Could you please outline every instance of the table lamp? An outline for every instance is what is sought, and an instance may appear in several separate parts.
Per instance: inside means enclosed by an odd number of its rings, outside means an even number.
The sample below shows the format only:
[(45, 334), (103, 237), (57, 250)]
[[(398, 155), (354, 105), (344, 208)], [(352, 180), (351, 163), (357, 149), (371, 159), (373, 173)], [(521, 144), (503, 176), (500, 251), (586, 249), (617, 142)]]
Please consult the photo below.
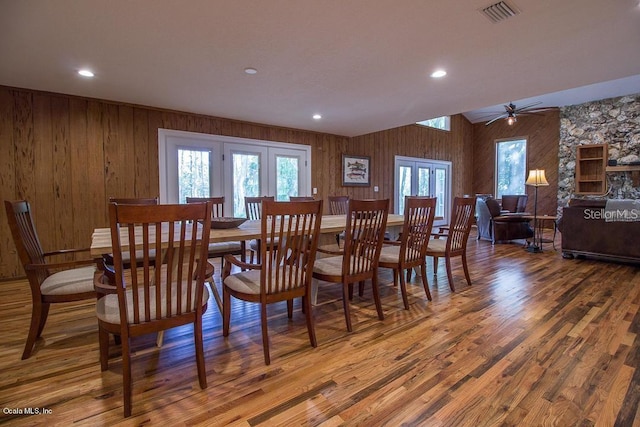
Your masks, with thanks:
[(527, 251), (536, 253), (542, 252), (541, 245), (541, 236), (537, 236), (537, 197), (538, 187), (543, 186), (548, 186), (549, 184), (546, 179), (544, 170), (535, 169), (529, 171), (529, 175), (525, 183), (525, 185), (533, 186), (535, 188), (534, 205), (534, 229), (533, 244), (527, 247)]

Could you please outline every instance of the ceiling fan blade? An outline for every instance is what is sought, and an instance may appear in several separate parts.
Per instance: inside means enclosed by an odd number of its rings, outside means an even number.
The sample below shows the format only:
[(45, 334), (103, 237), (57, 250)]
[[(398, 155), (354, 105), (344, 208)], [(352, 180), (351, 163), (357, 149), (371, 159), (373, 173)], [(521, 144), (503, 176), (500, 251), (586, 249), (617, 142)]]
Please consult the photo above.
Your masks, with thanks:
[(484, 124), (487, 126), (493, 123), (494, 122), (504, 118), (508, 117), (508, 114), (503, 114), (494, 118), (486, 123)]
[(557, 107), (545, 107), (541, 108), (537, 108), (529, 109), (525, 111), (521, 112), (522, 113), (536, 113), (548, 111), (557, 109)]
[(520, 112), (529, 108), (533, 107), (542, 103), (542, 101), (539, 101), (528, 105), (526, 105), (522, 107), (515, 108), (515, 112)]

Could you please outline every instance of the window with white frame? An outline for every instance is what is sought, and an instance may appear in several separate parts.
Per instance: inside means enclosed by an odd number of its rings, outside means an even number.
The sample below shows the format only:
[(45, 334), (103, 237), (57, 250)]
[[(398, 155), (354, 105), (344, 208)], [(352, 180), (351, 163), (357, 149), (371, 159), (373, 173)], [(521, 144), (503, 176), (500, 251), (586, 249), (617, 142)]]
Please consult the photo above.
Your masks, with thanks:
[(525, 194), (525, 187), (527, 164), (526, 152), (527, 144), (526, 138), (513, 139), (496, 141), (495, 174), (495, 197), (500, 198), (505, 194)]

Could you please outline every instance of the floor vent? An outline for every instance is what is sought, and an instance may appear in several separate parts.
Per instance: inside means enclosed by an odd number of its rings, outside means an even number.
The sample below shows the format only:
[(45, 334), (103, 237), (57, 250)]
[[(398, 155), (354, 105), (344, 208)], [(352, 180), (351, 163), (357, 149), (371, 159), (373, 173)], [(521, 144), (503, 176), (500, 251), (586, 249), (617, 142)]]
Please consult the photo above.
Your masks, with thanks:
[(521, 12), (514, 6), (504, 1), (500, 1), (500, 2), (493, 4), (482, 9), (480, 9), (480, 12), (487, 17), (490, 21), (494, 23), (498, 23), (517, 15)]

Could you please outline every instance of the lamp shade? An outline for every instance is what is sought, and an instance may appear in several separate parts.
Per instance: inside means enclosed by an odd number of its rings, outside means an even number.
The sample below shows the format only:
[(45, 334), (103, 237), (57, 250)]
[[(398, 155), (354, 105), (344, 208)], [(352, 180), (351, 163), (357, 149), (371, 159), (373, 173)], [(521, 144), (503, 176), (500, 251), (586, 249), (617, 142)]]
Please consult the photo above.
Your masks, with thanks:
[(546, 179), (545, 172), (544, 170), (535, 169), (529, 171), (529, 174), (525, 184), (536, 187), (543, 186), (548, 186), (549, 184)]

